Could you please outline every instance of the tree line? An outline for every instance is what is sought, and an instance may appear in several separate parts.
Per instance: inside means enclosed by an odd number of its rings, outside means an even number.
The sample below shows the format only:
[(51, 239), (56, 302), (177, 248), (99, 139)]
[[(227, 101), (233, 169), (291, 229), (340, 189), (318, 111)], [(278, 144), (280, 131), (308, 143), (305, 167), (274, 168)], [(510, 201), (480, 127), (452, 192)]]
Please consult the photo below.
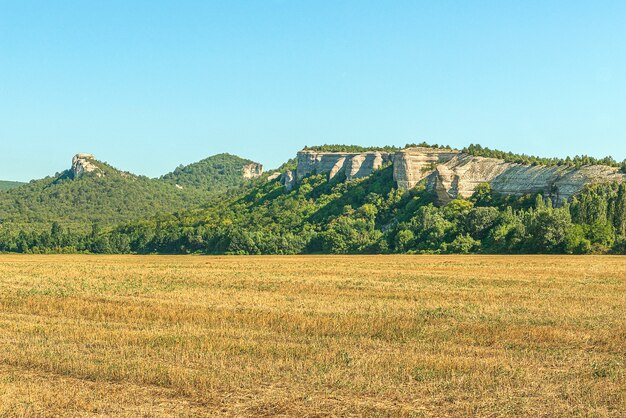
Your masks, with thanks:
[(487, 147), (483, 147), (478, 144), (471, 144), (467, 147), (463, 148), (462, 152), (470, 155), (483, 157), (501, 159), (507, 162), (529, 165), (562, 166), (577, 167), (591, 165), (603, 165), (620, 168), (622, 172), (626, 173), (626, 159), (621, 162), (617, 162), (613, 157), (609, 156), (602, 158), (596, 158), (586, 155), (562, 158), (548, 158), (502, 151), (497, 150), (493, 150)]
[(340, 177), (330, 181), (323, 175), (313, 175), (304, 179), (289, 193), (276, 181), (262, 183), (239, 196), (215, 202), (204, 208), (159, 215), (109, 228), (94, 223), (89, 231), (72, 230), (54, 221), (47, 230), (39, 231), (18, 230), (0, 227), (0, 251), (31, 253), (66, 252), (113, 253), (222, 254), (286, 254), (331, 253), (339, 254), (392, 253), (587, 254), (626, 253), (626, 184), (611, 183), (591, 185), (569, 202), (554, 202), (547, 196), (540, 194), (516, 197), (496, 195), (487, 184), (480, 185), (470, 199), (456, 199), (444, 206), (437, 206), (433, 195), (422, 186), (404, 192), (393, 187), (392, 167), (385, 167), (366, 178), (346, 182)]

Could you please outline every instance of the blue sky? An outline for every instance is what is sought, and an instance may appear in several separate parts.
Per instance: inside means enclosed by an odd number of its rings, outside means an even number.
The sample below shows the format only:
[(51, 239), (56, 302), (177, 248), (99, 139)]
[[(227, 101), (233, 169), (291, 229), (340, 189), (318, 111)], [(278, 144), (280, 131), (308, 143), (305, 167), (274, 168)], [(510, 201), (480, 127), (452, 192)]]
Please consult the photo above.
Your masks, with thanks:
[(269, 168), (277, 166), (304, 146), (325, 143), (378, 145), (425, 141), (461, 147), (473, 143), (506, 150), (551, 156), (585, 154), (626, 159), (626, 1), (295, 1), (129, 1), (60, 1), (0, 0), (0, 179), (29, 180), (67, 169), (74, 152), (90, 152), (119, 168), (153, 177), (216, 153), (229, 152), (259, 161)]

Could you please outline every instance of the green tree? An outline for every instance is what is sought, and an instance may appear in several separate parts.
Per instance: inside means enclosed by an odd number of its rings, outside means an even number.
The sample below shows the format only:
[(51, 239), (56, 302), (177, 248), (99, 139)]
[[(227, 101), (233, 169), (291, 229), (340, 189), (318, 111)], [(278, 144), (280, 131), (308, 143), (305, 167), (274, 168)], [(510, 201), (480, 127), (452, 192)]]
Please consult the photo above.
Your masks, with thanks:
[(564, 249), (567, 254), (584, 254), (588, 253), (592, 251), (592, 247), (591, 242), (586, 236), (584, 228), (580, 225), (572, 225), (567, 231), (564, 241)]
[(446, 244), (445, 243), (443, 247), (445, 252), (461, 254), (466, 254), (474, 252), (478, 252), (480, 249), (480, 241), (473, 239), (468, 233), (463, 235), (459, 235), (450, 243)]
[(413, 243), (415, 236), (411, 230), (405, 229), (401, 230), (396, 234), (394, 246), (397, 251), (402, 253), (408, 251), (411, 247)]

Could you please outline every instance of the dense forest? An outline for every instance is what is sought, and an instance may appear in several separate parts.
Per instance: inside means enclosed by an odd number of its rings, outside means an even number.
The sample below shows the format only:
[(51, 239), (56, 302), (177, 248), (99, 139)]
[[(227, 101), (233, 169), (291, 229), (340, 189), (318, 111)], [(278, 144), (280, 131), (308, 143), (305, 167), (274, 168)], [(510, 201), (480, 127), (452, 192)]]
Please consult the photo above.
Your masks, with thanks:
[(310, 175), (288, 193), (279, 181), (258, 181), (228, 198), (214, 200), (199, 208), (164, 213), (107, 227), (94, 222), (86, 232), (72, 230), (62, 223), (52, 222), (44, 232), (0, 228), (0, 251), (41, 252), (148, 253), (255, 254), (347, 253), (557, 253), (576, 254), (599, 253), (626, 253), (626, 184), (609, 183), (589, 186), (569, 203), (558, 207), (540, 194), (515, 197), (505, 197), (494, 194), (488, 184), (481, 185), (470, 199), (457, 199), (444, 206), (436, 207), (433, 195), (422, 186), (406, 191), (394, 188), (392, 168), (389, 164), (366, 178), (346, 182), (340, 175), (330, 181), (323, 175)]

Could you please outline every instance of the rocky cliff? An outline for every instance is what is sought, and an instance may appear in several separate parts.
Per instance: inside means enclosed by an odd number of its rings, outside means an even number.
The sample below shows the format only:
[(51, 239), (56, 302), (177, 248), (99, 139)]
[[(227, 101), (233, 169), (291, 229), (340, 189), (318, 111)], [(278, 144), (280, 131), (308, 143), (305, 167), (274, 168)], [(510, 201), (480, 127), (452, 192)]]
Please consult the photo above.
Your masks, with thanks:
[(495, 192), (506, 195), (521, 195), (542, 192), (558, 204), (570, 199), (588, 184), (601, 182), (624, 181), (626, 175), (614, 167), (594, 165), (580, 167), (528, 165), (507, 162), (503, 160), (469, 155), (453, 149), (441, 149), (421, 147), (403, 149), (395, 153), (377, 152), (348, 153), (340, 152), (320, 152), (312, 150), (301, 150), (297, 156), (297, 168), (295, 174), (291, 172), (283, 174), (281, 181), (290, 190), (295, 183), (312, 174), (327, 173), (330, 180), (342, 172), (350, 180), (368, 176), (385, 163), (391, 161), (393, 165), (394, 180), (398, 188), (405, 189), (414, 188), (418, 183), (425, 182), (427, 189), (436, 193), (439, 204), (444, 204), (458, 197), (469, 198), (480, 183), (489, 183)]
[(263, 173), (263, 165), (259, 163), (251, 163), (243, 166), (243, 178), (248, 180), (260, 177)]
[(507, 162), (497, 159), (458, 154), (445, 163), (437, 165), (427, 178), (427, 184), (430, 189), (436, 192), (439, 202), (445, 203), (459, 196), (466, 198), (473, 194), (477, 185), (484, 183), (490, 184), (493, 191), (500, 194), (509, 195), (521, 195), (542, 192), (557, 204), (569, 200), (583, 189), (587, 184), (616, 181), (620, 182), (624, 180), (626, 176), (615, 167), (596, 165), (578, 167), (568, 166), (556, 166), (526, 165)]
[(395, 153), (393, 156), (394, 179), (398, 187), (402, 189), (408, 189), (412, 188), (433, 172), (434, 169), (439, 165), (447, 162), (459, 154), (459, 151), (448, 149), (439, 149), (419, 147), (409, 148)]
[(439, 203), (446, 203), (457, 197), (469, 198), (480, 183), (489, 183), (494, 192), (506, 195), (521, 195), (542, 192), (558, 204), (569, 199), (584, 188), (587, 184), (602, 182), (623, 181), (626, 176), (613, 167), (596, 165), (584, 167), (527, 165), (505, 162), (504, 160), (467, 155), (454, 150), (438, 150), (430, 151), (416, 148), (400, 151), (394, 155), (394, 179), (398, 187), (406, 189), (413, 187), (421, 181), (425, 181), (428, 189), (436, 193)]
[(391, 160), (391, 154), (383, 152), (346, 153), (340, 152), (320, 152), (308, 150), (304, 150), (297, 153), (297, 166), (295, 179), (298, 181), (311, 174), (328, 173), (330, 179), (334, 178), (337, 174), (341, 173), (345, 174), (347, 180), (365, 177), (370, 175), (375, 170), (380, 168), (386, 162)]
[(72, 163), (71, 172), (73, 177), (76, 178), (86, 173), (94, 173), (100, 178), (103, 174), (102, 170), (94, 163), (96, 158), (94, 154), (77, 154), (72, 158)]

